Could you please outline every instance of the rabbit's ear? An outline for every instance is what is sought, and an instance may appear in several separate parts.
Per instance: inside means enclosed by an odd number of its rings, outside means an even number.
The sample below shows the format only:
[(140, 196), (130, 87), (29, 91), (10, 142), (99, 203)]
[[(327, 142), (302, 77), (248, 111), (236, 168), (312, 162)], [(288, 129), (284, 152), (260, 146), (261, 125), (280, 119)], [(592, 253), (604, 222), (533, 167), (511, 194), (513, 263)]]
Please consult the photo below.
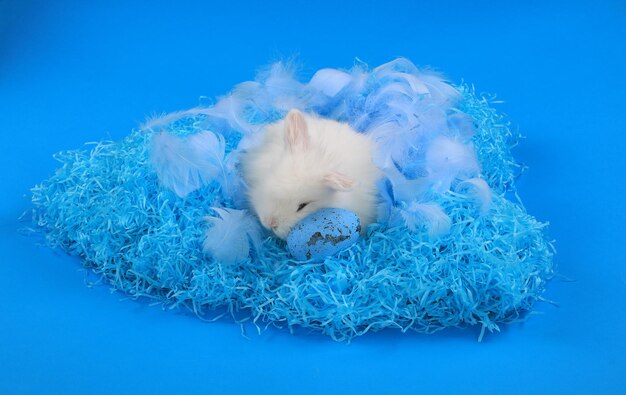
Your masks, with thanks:
[(344, 191), (349, 190), (355, 185), (355, 181), (351, 178), (338, 172), (331, 172), (326, 174), (323, 179), (325, 184), (331, 188), (335, 190), (340, 190)]
[(287, 115), (285, 119), (285, 141), (288, 148), (292, 151), (301, 150), (305, 151), (309, 149), (310, 143), (308, 128), (305, 117), (299, 110), (293, 109)]

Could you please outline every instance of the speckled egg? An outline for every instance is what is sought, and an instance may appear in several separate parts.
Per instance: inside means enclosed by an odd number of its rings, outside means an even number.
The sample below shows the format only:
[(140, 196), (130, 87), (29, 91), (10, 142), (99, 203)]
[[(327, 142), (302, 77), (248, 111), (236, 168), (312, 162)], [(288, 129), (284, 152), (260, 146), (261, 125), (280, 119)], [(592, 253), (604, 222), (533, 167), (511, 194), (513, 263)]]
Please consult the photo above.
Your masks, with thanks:
[(360, 221), (357, 215), (348, 210), (335, 208), (323, 208), (306, 217), (294, 226), (287, 237), (287, 246), (290, 253), (298, 260), (322, 260), (339, 252), (353, 245), (359, 239), (361, 228)]

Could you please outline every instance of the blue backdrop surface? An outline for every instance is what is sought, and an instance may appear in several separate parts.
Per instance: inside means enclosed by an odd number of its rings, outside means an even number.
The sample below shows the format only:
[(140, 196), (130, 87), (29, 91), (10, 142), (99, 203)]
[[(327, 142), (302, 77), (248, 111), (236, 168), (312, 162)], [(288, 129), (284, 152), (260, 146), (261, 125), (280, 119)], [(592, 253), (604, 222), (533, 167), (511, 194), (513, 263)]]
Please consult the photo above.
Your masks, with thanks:
[[(421, 2), (411, 1), (221, 2), (21, 1), (0, 1), (0, 120), (2, 127), (0, 190), (0, 393), (294, 393), (460, 393), (591, 393), (623, 393), (626, 382), (626, 245), (625, 160), (626, 138), (623, 117), (626, 112), (626, 5), (623, 1), (585, 2)], [(147, 115), (196, 106), (199, 97), (224, 95), (236, 83), (253, 78), (256, 69), (275, 60), (296, 55), (306, 75), (322, 67), (350, 67), (356, 57), (374, 66), (400, 56), (443, 70), (452, 81), (471, 81), (479, 91), (494, 93), (506, 101), (498, 106), (527, 137), (515, 151), (517, 159), (530, 167), (519, 183), (519, 192), (529, 212), (550, 223), (549, 233), (556, 241), (558, 273), (575, 281), (552, 280), (545, 295), (560, 305), (539, 304), (527, 323), (511, 325), (477, 343), (479, 329), (449, 330), (433, 335), (386, 331), (358, 338), (347, 346), (316, 335), (290, 335), (286, 330), (268, 329), (259, 336), (249, 327), (244, 338), (239, 326), (227, 320), (207, 324), (191, 316), (126, 299), (105, 285), (85, 286), (97, 280), (81, 269), (78, 259), (36, 245), (38, 240), (18, 234), (20, 214), (29, 208), (29, 188), (53, 173), (56, 164), (51, 155), (59, 150), (77, 148), (92, 140), (121, 139)]]

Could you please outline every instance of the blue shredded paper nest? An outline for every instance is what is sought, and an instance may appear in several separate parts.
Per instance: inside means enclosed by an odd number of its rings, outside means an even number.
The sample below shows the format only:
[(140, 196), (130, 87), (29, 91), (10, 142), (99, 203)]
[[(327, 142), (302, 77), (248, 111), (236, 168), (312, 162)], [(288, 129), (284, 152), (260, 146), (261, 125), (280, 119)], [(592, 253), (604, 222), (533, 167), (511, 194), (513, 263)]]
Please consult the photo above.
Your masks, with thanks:
[[(208, 226), (204, 218), (212, 213), (211, 207), (237, 207), (237, 194), (228, 194), (216, 180), (181, 197), (161, 184), (151, 162), (151, 138), (162, 129), (183, 137), (206, 129), (219, 130), (225, 141), (225, 156), (236, 150), (247, 133), (236, 125), (197, 109), (161, 119), (159, 127), (141, 127), (119, 142), (99, 142), (92, 149), (59, 152), (55, 157), (63, 164), (54, 175), (33, 189), (34, 220), (45, 233), (48, 242), (82, 258), (85, 265), (102, 276), (116, 288), (132, 296), (154, 298), (169, 306), (182, 306), (206, 318), (227, 310), (238, 321), (252, 320), (258, 327), (273, 325), (295, 329), (301, 326), (321, 332), (337, 340), (349, 340), (370, 331), (392, 328), (429, 333), (448, 327), (481, 325), (484, 330), (498, 330), (498, 324), (519, 320), (540, 297), (553, 273), (553, 248), (544, 233), (546, 225), (529, 215), (521, 205), (505, 198), (515, 194), (514, 180), (521, 170), (510, 153), (518, 138), (501, 115), (467, 85), (455, 86), (460, 95), (453, 110), (471, 117), (474, 130), (471, 139), (481, 170), (481, 176), (494, 191), (489, 210), (481, 213), (473, 200), (453, 189), (428, 194), (429, 201), (441, 208), (451, 221), (448, 233), (434, 238), (424, 227), (415, 229), (401, 224), (379, 223), (369, 226), (366, 235), (350, 248), (322, 262), (298, 262), (288, 255), (284, 242), (268, 236), (243, 264), (223, 264), (201, 250)], [(367, 95), (345, 91), (349, 101), (327, 88), (323, 98), (290, 91), (293, 86), (280, 86), (280, 92), (306, 98), (306, 104), (295, 103), (305, 110), (351, 123), (360, 131), (368, 126), (359, 126)], [(291, 102), (282, 107), (275, 100), (264, 107), (239, 106), (239, 122), (253, 128), (280, 119)], [(265, 74), (257, 82), (265, 94), (276, 87), (267, 82), (272, 77)], [(376, 75), (359, 65), (359, 69), (368, 79)], [(365, 84), (360, 92), (371, 92), (373, 88)]]

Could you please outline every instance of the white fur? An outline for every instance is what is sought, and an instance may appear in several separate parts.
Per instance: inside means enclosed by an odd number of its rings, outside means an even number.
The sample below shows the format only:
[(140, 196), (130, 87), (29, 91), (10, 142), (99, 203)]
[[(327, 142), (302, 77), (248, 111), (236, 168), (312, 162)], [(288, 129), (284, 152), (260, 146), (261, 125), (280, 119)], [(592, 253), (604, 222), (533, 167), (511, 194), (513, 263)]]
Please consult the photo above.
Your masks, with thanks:
[[(303, 114), (296, 110), (291, 110), (285, 119), (266, 127), (263, 142), (245, 153), (242, 160), (244, 177), (248, 185), (249, 202), (265, 227), (272, 230), (277, 236), (284, 239), (295, 224), (309, 214), (321, 208), (344, 208), (359, 215), (363, 229), (376, 218), (376, 182), (382, 174), (372, 161), (373, 143), (368, 137), (355, 131), (347, 124)], [(301, 203), (309, 203), (303, 210), (297, 211)]]

